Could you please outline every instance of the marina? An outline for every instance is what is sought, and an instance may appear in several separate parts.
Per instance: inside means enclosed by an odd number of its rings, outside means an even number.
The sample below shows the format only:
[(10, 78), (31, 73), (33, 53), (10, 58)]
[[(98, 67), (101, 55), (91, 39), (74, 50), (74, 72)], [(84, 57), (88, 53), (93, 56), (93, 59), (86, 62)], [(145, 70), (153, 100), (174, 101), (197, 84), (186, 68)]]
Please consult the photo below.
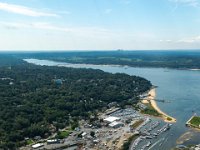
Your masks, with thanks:
[[(148, 147), (152, 144), (152, 142), (153, 140), (155, 143), (155, 139), (157, 139), (159, 135), (163, 133), (164, 132), (165, 132), (171, 128), (172, 124), (166, 124), (161, 127), (161, 128), (154, 131), (153, 130), (158, 127), (159, 124), (158, 121), (157, 121), (153, 122), (153, 124), (150, 124), (150, 129), (147, 131), (145, 128), (144, 130), (140, 132), (140, 134), (139, 138), (138, 138), (131, 144), (131, 148), (130, 149), (134, 150), (138, 149), (139, 144), (143, 141), (147, 141), (149, 139), (151, 140), (147, 142), (149, 143), (146, 144), (141, 147), (141, 144), (140, 147), (142, 149), (144, 149)], [(166, 138), (163, 138), (163, 142), (164, 140)], [(161, 146), (160, 144), (159, 146)], [(154, 132), (151, 132), (152, 131)]]

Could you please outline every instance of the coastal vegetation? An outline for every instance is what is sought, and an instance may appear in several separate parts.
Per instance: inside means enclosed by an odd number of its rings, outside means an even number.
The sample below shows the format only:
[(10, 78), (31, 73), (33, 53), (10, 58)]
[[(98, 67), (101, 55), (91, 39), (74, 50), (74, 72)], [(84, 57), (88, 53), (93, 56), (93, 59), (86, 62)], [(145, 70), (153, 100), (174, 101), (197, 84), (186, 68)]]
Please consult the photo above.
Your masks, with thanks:
[(200, 122), (200, 117), (196, 116), (195, 116), (191, 119), (190, 123), (195, 126), (198, 126), (199, 128)]
[[(160, 117), (165, 121), (168, 122), (176, 122), (176, 119), (170, 116), (165, 113), (164, 113), (161, 111), (157, 111), (158, 108), (160, 110), (157, 106), (155, 107), (154, 107), (150, 104), (149, 103), (144, 105), (148, 106), (144, 109), (140, 111), (142, 112), (140, 113), (146, 114), (151, 116)], [(155, 108), (157, 107), (157, 109)]]
[[(139, 135), (138, 134), (134, 134), (130, 136), (126, 142), (124, 142), (122, 147), (121, 150), (129, 150), (131, 143), (138, 138)], [(141, 125), (144, 121), (145, 120), (142, 119), (138, 120), (131, 125), (130, 128), (135, 129)]]
[(141, 113), (146, 114), (153, 116), (159, 117), (162, 115), (156, 111), (151, 105), (152, 104), (145, 104), (147, 107), (145, 109), (141, 110)]
[(62, 131), (58, 131), (57, 135), (56, 136), (57, 139), (63, 139), (69, 136), (69, 134), (73, 131), (69, 130), (66, 130)]
[[(14, 149), (17, 147), (30, 143), (25, 140), (26, 139), (34, 140), (39, 137), (46, 138), (64, 128), (67, 126), (73, 129), (78, 126), (78, 120), (85, 119), (89, 119), (91, 115), (92, 115), (99, 111), (105, 110), (110, 102), (117, 102), (122, 107), (127, 104), (136, 104), (139, 100), (138, 96), (149, 90), (152, 86), (150, 81), (140, 77), (119, 73), (116, 74), (106, 73), (100, 70), (86, 69), (79, 69), (59, 67), (38, 66), (27, 64), (21, 61), (15, 60), (18, 65), (6, 63), (0, 67), (0, 149)], [(68, 136), (69, 132), (61, 132), (57, 135), (63, 137)]]
[(129, 148), (131, 144), (131, 142), (132, 142), (137, 139), (139, 135), (135, 134), (133, 135), (132, 136), (128, 138), (128, 141), (124, 143), (121, 150), (129, 150)]
[(172, 121), (172, 118), (168, 117), (167, 118), (168, 121)]
[(193, 116), (188, 123), (188, 125), (192, 127), (199, 128), (200, 130), (200, 116)]
[(162, 118), (165, 122), (172, 122), (170, 123), (176, 122), (176, 119), (170, 116), (161, 110), (160, 109), (157, 104), (155, 98), (156, 95), (155, 88), (152, 88), (148, 93), (147, 99), (145, 99), (141, 100), (142, 104), (142, 105), (146, 106), (141, 108), (143, 109), (139, 108), (141, 109), (141, 113), (147, 114), (153, 116)]

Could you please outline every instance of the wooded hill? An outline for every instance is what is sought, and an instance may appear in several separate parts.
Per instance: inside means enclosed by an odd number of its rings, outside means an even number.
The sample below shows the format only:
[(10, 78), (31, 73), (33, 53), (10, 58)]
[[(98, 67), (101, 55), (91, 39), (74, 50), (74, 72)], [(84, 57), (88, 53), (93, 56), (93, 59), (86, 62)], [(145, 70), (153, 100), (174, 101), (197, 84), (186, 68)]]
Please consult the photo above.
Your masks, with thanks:
[(122, 106), (129, 104), (137, 103), (139, 95), (151, 88), (151, 83), (143, 78), (135, 76), (130, 76), (126, 74), (116, 74), (106, 73), (100, 70), (86, 69), (79, 69), (59, 67), (36, 66), (24, 63), (19, 63), (19, 65), (15, 65), (11, 67), (5, 66), (0, 67), (0, 149), (12, 149), (25, 144), (24, 138), (27, 137), (32, 138), (36, 136), (47, 137), (51, 134), (51, 129), (53, 125), (57, 129), (62, 128), (69, 125), (76, 126), (78, 120), (82, 118), (87, 119), (96, 111), (107, 107), (107, 104), (111, 102), (118, 102), (118, 104)]

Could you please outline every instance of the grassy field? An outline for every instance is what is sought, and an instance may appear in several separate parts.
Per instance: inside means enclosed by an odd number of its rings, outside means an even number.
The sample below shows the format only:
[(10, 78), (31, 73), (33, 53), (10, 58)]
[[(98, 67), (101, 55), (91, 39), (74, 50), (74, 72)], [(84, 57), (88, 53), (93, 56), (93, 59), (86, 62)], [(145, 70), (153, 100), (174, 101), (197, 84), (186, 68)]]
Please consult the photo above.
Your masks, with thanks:
[(189, 123), (193, 126), (200, 128), (200, 116), (194, 116), (190, 121)]
[(146, 109), (142, 110), (141, 113), (150, 115), (158, 117), (161, 115), (149, 104), (148, 104)]
[(34, 143), (35, 142), (31, 139), (30, 139), (26, 141), (27, 145), (30, 145)]
[(69, 134), (73, 131), (67, 130), (63, 131), (59, 131), (56, 138), (61, 139), (63, 139), (69, 136)]

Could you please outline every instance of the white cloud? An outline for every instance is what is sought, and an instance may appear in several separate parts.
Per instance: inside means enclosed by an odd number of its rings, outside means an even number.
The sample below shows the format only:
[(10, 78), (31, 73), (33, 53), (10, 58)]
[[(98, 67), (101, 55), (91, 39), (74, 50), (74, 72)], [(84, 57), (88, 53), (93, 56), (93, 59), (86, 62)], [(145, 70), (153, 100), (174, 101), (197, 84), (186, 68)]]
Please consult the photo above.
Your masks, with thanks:
[(45, 22), (39, 22), (27, 23), (9, 22), (0, 22), (0, 25), (8, 29), (28, 29), (32, 30), (36, 29), (43, 30), (48, 30), (61, 32), (65, 32), (70, 33), (77, 36), (82, 37), (94, 37), (99, 36), (103, 38), (108, 38), (106, 37), (114, 36), (114, 33), (107, 29), (102, 28), (98, 27), (69, 27), (63, 26), (65, 27), (55, 25)]
[(48, 13), (35, 10), (31, 8), (19, 5), (10, 4), (6, 3), (0, 2), (0, 10), (1, 10), (17, 14), (26, 15), (26, 16), (39, 17), (45, 16), (48, 17), (58, 17), (58, 15), (53, 13)]
[(55, 26), (45, 22), (41, 22), (27, 23), (10, 22), (0, 22), (0, 24), (4, 26), (5, 28), (12, 29), (31, 29), (29, 28), (36, 29), (52, 30), (58, 31), (62, 31), (66, 32), (71, 31), (71, 29), (62, 27)]
[[(93, 26), (89, 27), (85, 27), (77, 26), (78, 27), (70, 26), (60, 26), (55, 24), (51, 24), (47, 22), (34, 22), (30, 23), (10, 22), (0, 22), (0, 30), (3, 29), (4, 33), (1, 33), (0, 38), (1, 42), (3, 38), (3, 45), (4, 46), (0, 45), (0, 49), (7, 47), (6, 49), (25, 49), (29, 47), (27, 45), (33, 49), (119, 49), (117, 48), (129, 49), (133, 48), (138, 49), (144, 49), (145, 46), (154, 41), (155, 37), (152, 33), (138, 32), (118, 31), (112, 29), (108, 29), (101, 27), (97, 27)], [(15, 44), (10, 45), (8, 44), (11, 40)]]
[(166, 42), (169, 43), (174, 41), (167, 39), (169, 40), (159, 40), (159, 42)]
[(184, 38), (177, 40), (178, 39), (171, 40), (169, 39), (165, 40), (167, 39), (163, 40), (159, 40), (159, 42), (166, 43), (182, 43), (189, 44), (196, 43), (200, 43), (200, 36), (193, 36), (195, 37), (190, 37)]
[(183, 38), (185, 39), (178, 40), (178, 42), (185, 43), (199, 43), (200, 41), (200, 36), (194, 36), (196, 37)]

